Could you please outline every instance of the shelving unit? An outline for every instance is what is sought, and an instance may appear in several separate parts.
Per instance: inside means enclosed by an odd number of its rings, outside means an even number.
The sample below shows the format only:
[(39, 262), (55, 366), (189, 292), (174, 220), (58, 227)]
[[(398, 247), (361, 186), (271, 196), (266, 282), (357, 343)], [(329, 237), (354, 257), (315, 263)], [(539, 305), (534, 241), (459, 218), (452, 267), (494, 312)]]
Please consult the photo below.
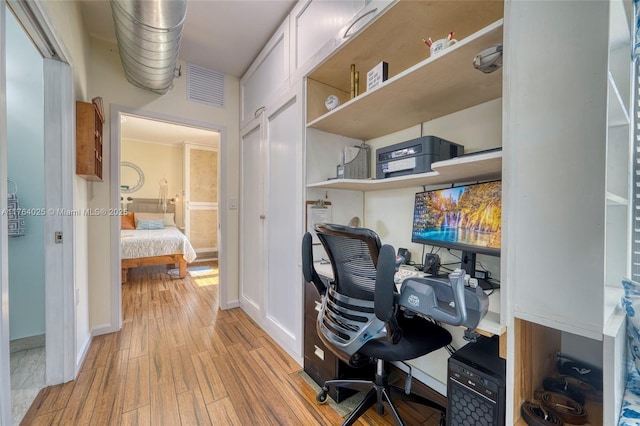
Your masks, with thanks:
[(103, 152), (103, 141), (102, 137), (104, 118), (96, 104), (79, 101), (76, 101), (76, 174), (88, 180), (101, 182), (103, 170), (102, 158)]
[[(472, 60), (478, 52), (490, 46), (502, 43), (503, 21), (500, 19), (455, 44), (435, 58), (429, 57), (392, 77), (384, 83), (374, 89), (344, 103), (337, 108), (309, 122), (308, 127), (359, 139), (370, 139), (390, 133), (498, 98), (502, 95), (502, 72), (487, 74), (477, 71), (472, 65)], [(320, 84), (315, 81), (313, 73), (309, 82), (309, 97), (317, 96), (309, 101), (317, 103), (336, 90), (333, 82)], [(342, 92), (339, 97), (345, 98), (347, 92)]]
[(502, 151), (493, 151), (492, 152), (469, 155), (433, 163), (432, 167), (433, 171), (427, 173), (408, 175), (384, 179), (335, 179), (309, 184), (306, 188), (316, 188), (370, 191), (405, 188), (416, 186), (425, 186), (461, 182), (467, 182), (475, 180), (486, 180), (500, 177), (502, 165)]

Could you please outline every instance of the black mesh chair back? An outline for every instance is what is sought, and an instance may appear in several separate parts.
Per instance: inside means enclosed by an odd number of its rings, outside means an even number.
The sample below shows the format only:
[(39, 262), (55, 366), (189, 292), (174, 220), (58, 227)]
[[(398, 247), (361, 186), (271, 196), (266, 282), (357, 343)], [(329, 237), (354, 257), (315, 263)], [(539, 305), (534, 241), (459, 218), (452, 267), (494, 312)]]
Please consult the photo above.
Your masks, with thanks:
[(337, 291), (344, 296), (367, 300), (374, 300), (378, 259), (381, 243), (377, 234), (368, 229), (359, 228), (330, 224), (317, 224), (316, 229), (318, 237), (324, 246), (332, 265)]

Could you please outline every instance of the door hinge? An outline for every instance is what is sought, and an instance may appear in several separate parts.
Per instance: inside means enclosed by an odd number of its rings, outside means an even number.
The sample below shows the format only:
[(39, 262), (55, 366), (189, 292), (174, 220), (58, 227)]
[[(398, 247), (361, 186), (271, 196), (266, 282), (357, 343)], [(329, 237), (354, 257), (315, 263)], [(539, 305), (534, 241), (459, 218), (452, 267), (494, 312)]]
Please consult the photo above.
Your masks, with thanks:
[(63, 234), (61, 231), (57, 231), (56, 233), (55, 231), (55, 243), (58, 244), (62, 244), (63, 242)]

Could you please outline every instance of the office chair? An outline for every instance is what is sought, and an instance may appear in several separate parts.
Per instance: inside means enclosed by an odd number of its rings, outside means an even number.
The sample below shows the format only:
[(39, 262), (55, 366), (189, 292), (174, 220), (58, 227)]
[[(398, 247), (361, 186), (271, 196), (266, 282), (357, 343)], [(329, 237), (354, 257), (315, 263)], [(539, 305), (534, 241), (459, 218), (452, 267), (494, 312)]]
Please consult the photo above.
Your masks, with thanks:
[[(364, 399), (344, 421), (343, 426), (352, 424), (376, 403), (378, 413), (382, 414), (385, 406), (398, 425), (403, 423), (392, 398), (426, 405), (441, 411), (440, 425), (444, 425), (446, 408), (417, 394), (407, 392), (402, 388), (389, 384), (384, 362), (409, 360), (422, 356), (445, 346), (451, 342), (451, 335), (443, 328), (419, 316), (405, 317), (394, 303), (395, 252), (391, 245), (382, 245), (376, 233), (367, 229), (331, 224), (317, 224), (315, 230), (328, 255), (334, 274), (334, 280), (324, 293), (322, 306), (316, 325), (319, 336), (326, 346), (341, 359), (353, 366), (360, 366), (373, 361), (376, 365), (375, 380), (327, 380), (315, 399), (324, 404), (331, 386), (353, 389), (367, 393)], [(307, 233), (303, 239), (303, 273), (306, 281), (315, 284), (321, 292), (325, 289), (314, 269), (311, 242), (311, 235)]]

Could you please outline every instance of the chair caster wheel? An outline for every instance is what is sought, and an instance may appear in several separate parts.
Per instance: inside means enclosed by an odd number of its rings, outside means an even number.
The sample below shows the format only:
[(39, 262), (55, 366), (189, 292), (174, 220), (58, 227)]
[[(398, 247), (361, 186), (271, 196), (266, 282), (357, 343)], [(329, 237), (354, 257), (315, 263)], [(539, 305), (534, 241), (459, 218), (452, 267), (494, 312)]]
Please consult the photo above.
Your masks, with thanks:
[(325, 387), (323, 387), (321, 391), (316, 395), (316, 401), (320, 404), (325, 404), (327, 401), (327, 395), (329, 391), (329, 389)]

